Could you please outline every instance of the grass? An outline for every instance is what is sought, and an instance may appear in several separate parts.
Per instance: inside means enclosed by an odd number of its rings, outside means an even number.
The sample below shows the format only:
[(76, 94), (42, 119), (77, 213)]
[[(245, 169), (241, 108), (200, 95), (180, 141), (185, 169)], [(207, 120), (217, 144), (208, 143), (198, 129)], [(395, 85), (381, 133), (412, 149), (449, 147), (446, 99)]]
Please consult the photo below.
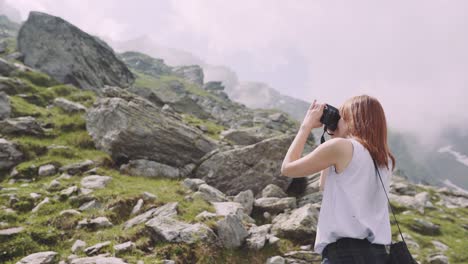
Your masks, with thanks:
[(194, 127), (197, 126), (203, 126), (207, 129), (206, 134), (210, 137), (216, 140), (220, 140), (220, 133), (226, 129), (226, 127), (217, 124), (211, 121), (207, 120), (200, 119), (193, 115), (184, 113), (183, 115), (182, 113), (183, 120), (185, 123), (189, 125)]

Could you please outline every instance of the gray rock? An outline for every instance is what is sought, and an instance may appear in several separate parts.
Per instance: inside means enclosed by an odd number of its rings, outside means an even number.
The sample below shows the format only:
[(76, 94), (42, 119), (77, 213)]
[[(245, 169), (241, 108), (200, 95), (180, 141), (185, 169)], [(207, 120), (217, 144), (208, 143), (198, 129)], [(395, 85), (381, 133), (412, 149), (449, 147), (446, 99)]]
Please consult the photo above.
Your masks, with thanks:
[(86, 246), (86, 242), (83, 241), (78, 239), (79, 240), (76, 240), (71, 249), (72, 253), (77, 253), (83, 251), (83, 250)]
[(244, 242), (247, 236), (248, 236), (248, 232), (243, 225), (241, 219), (237, 215), (231, 214), (227, 214), (224, 219), (217, 221), (217, 233), (221, 242), (225, 248), (237, 248), (241, 246)]
[(131, 51), (127, 51), (119, 55), (125, 63), (134, 69), (138, 70), (140, 72), (156, 77), (163, 75), (171, 75), (171, 67), (166, 65), (163, 59), (157, 58), (153, 58), (145, 54), (137, 52)]
[(190, 224), (176, 220), (170, 217), (164, 216), (157, 216), (145, 223), (145, 225), (149, 231), (154, 241), (179, 242), (190, 244), (195, 243), (199, 241), (205, 242), (212, 243), (216, 242), (217, 236), (210, 228), (203, 224), (199, 223), (194, 224)]
[(262, 191), (262, 197), (275, 197), (282, 198), (287, 197), (287, 194), (281, 188), (274, 184), (268, 184)]
[(241, 192), (234, 197), (233, 201), (236, 202), (241, 203), (244, 208), (245, 213), (248, 215), (250, 215), (252, 211), (254, 202), (254, 196), (252, 190), (247, 190)]
[(38, 171), (38, 175), (41, 176), (48, 176), (52, 175), (56, 173), (56, 169), (54, 165), (50, 164), (48, 164), (46, 165), (40, 166)]
[(323, 193), (321, 192), (315, 192), (317, 193), (312, 193), (301, 197), (297, 202), (298, 207), (302, 207), (304, 205), (309, 203), (312, 204), (321, 202), (323, 197)]
[(257, 143), (267, 138), (268, 134), (264, 130), (268, 128), (263, 127), (255, 126), (257, 127), (237, 128), (239, 129), (231, 128), (221, 132), (221, 137), (228, 140), (232, 142), (236, 145), (249, 145)]
[(89, 170), (94, 164), (95, 163), (91, 160), (85, 160), (85, 161), (77, 163), (70, 164), (62, 167), (58, 171), (65, 172), (68, 174), (73, 175)]
[(437, 250), (443, 252), (449, 249), (449, 247), (443, 243), (439, 241), (433, 240), (431, 242)]
[(139, 199), (137, 202), (137, 203), (133, 208), (130, 214), (133, 215), (134, 215), (140, 212), (141, 209), (143, 205), (144, 200), (143, 199)]
[(98, 189), (105, 188), (108, 183), (108, 182), (112, 180), (112, 177), (108, 176), (92, 175), (84, 177), (81, 181), (81, 186), (85, 188), (94, 189)]
[(198, 191), (193, 194), (193, 197), (199, 197), (207, 201), (208, 202), (222, 202), (227, 201), (227, 198), (224, 193), (223, 193), (219, 190), (207, 184), (201, 184), (199, 187)]
[(51, 251), (47, 251), (43, 252), (39, 252), (31, 254), (23, 258), (15, 264), (54, 264), (58, 262), (58, 260), (59, 256), (57, 252)]
[(38, 211), (44, 204), (49, 203), (49, 198), (47, 197), (43, 200), (32, 209), (32, 211), (33, 213)]
[(122, 61), (118, 59), (111, 48), (106, 44), (95, 37), (90, 35), (64, 20), (58, 17), (35, 11), (29, 13), (28, 19), (23, 24), (18, 34), (17, 42), (19, 51), (24, 54), (24, 63), (29, 66), (40, 69), (42, 71), (47, 73), (62, 83), (70, 83), (81, 88), (97, 90), (107, 84), (128, 87), (133, 83), (135, 78)]
[(168, 165), (148, 160), (141, 159), (137, 160), (132, 160), (127, 164), (125, 164), (120, 167), (120, 172), (131, 175), (149, 177), (162, 177), (166, 178), (179, 179), (180, 175), (179, 169)]
[(410, 228), (419, 233), (426, 235), (436, 235), (440, 234), (440, 225), (436, 224), (434, 224), (426, 220), (418, 218), (416, 218), (410, 226)]
[(255, 250), (259, 250), (263, 248), (267, 240), (267, 236), (271, 227), (271, 224), (267, 224), (259, 226), (253, 225), (248, 231), (249, 235), (246, 241), (248, 248)]
[(44, 134), (44, 131), (40, 125), (34, 117), (28, 116), (22, 116), (24, 117), (9, 118), (4, 120), (0, 120), (0, 133), (8, 134), (34, 135), (36, 136)]
[(198, 65), (191, 65), (187, 66), (178, 66), (173, 68), (172, 71), (173, 74), (186, 80), (199, 85), (202, 86), (204, 82), (204, 78), (203, 69)]
[(435, 253), (436, 254), (432, 254), (427, 257), (427, 263), (430, 264), (448, 264), (449, 262), (448, 257), (444, 255)]
[(95, 200), (91, 200), (91, 201), (85, 203), (80, 206), (79, 209), (81, 211), (85, 211), (95, 209), (99, 209), (103, 206), (102, 205), (99, 201)]
[(90, 220), (86, 219), (86, 218), (80, 221), (79, 222), (77, 228), (86, 228), (84, 227), (96, 229), (100, 228), (104, 228), (113, 226), (113, 225), (106, 217), (102, 217), (102, 216)]
[[(153, 161), (179, 168), (188, 163), (195, 163), (204, 155), (216, 147), (216, 142), (205, 136), (200, 131), (185, 124), (173, 116), (167, 114), (145, 99), (114, 87), (109, 87), (103, 90), (107, 97), (99, 98), (87, 113), (87, 130), (93, 139), (97, 148), (106, 152), (116, 161), (144, 159)], [(108, 97), (117, 95), (120, 97)]]
[(80, 215), (82, 214), (78, 211), (74, 209), (67, 209), (62, 211), (58, 214), (68, 216)]
[(293, 136), (289, 135), (284, 135), (267, 139), (255, 144), (230, 150), (217, 152), (205, 160), (196, 170), (196, 178), (204, 179), (206, 183), (224, 192), (228, 195), (235, 195), (242, 191), (251, 189), (255, 196), (264, 188), (269, 184), (273, 183), (285, 191), (293, 179), (289, 177), (281, 176), (281, 166), (284, 155), (293, 140)]
[(2, 120), (10, 117), (11, 111), (10, 99), (9, 99), (8, 95), (4, 92), (0, 91), (0, 120)]
[(171, 203), (167, 203), (162, 206), (155, 208), (153, 208), (149, 210), (144, 213), (137, 216), (125, 222), (123, 226), (124, 229), (127, 229), (138, 224), (145, 222), (152, 218), (160, 216), (164, 216), (171, 217), (177, 215), (177, 212), (178, 202), (169, 202)]
[(85, 254), (89, 256), (99, 253), (102, 249), (107, 247), (112, 243), (109, 241), (104, 241), (106, 242), (99, 243), (92, 246), (88, 247), (84, 249)]
[(205, 220), (212, 219), (216, 218), (218, 215), (219, 214), (209, 212), (205, 210), (206, 211), (204, 211), (200, 213), (196, 216), (195, 215), (195, 220), (197, 221), (201, 221)]
[(144, 192), (142, 196), (143, 200), (146, 201), (153, 201), (157, 199), (157, 196), (153, 194), (148, 192)]
[(293, 210), (289, 213), (284, 213), (280, 214), (273, 219), (272, 224), (271, 233), (276, 236), (281, 237), (298, 240), (304, 243), (311, 243), (315, 237), (319, 211), (310, 204), (307, 204), (299, 208)]
[(187, 178), (182, 181), (183, 186), (184, 186), (192, 190), (193, 191), (198, 191), (200, 185), (205, 184), (206, 182), (200, 179), (194, 178)]
[(3, 138), (0, 138), (0, 170), (10, 169), (12, 167), (19, 163), (23, 160), (23, 155), (19, 148), (17, 144), (9, 141)]
[(275, 197), (268, 197), (264, 198), (259, 198), (254, 201), (254, 208), (258, 209), (263, 212), (263, 211), (267, 211), (273, 214), (279, 213), (284, 211), (287, 209), (292, 209), (296, 208), (296, 198), (294, 197), (279, 198)]
[(0, 59), (0, 76), (9, 76), (16, 68), (13, 64), (1, 58)]
[(289, 258), (291, 258), (306, 261), (306, 263), (316, 263), (321, 261), (322, 256), (311, 251), (308, 251), (302, 250), (300, 251), (294, 251), (288, 252), (284, 254), (284, 257)]
[(56, 191), (62, 188), (62, 184), (58, 181), (55, 179), (53, 180), (52, 180), (47, 188), (48, 191)]
[(12, 228), (2, 229), (0, 231), (0, 239), (13, 236), (20, 233), (24, 231), (24, 228), (22, 227), (10, 227)]
[(280, 256), (275, 256), (268, 258), (266, 262), (266, 264), (286, 264), (286, 263), (284, 258)]
[(71, 113), (81, 112), (85, 112), (86, 111), (86, 107), (81, 104), (74, 102), (68, 100), (64, 98), (55, 98), (54, 100), (54, 104), (66, 112)]
[(75, 186), (71, 186), (65, 189), (60, 192), (60, 197), (63, 199), (65, 199), (69, 197), (74, 194), (76, 194), (80, 191), (79, 190), (78, 186), (74, 185)]
[(95, 256), (93, 257), (75, 258), (69, 261), (70, 264), (129, 264), (120, 258), (114, 257), (99, 256)]
[(131, 241), (127, 241), (127, 242), (122, 243), (114, 246), (114, 251), (115, 249), (116, 254), (124, 252), (127, 252), (132, 250), (136, 248), (136, 244)]

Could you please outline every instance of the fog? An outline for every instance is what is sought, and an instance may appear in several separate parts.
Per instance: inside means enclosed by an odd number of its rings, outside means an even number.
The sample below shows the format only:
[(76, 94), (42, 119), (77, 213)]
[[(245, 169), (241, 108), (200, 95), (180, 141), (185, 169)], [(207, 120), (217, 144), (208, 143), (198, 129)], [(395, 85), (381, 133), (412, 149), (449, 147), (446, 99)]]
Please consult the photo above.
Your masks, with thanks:
[(376, 97), (383, 104), (389, 126), (395, 129), (414, 132), (427, 144), (434, 142), (443, 128), (451, 126), (467, 132), (468, 116), (465, 100), (468, 96), (468, 2), (460, 0), (443, 1), (439, 0), (389, 1), (362, 0), (346, 1), (327, 0), (323, 1), (210, 1), (206, 0), (174, 1), (48, 0), (0, 0), (19, 11), (22, 20), (26, 20), (29, 10), (43, 11), (63, 18), (92, 34), (123, 41), (146, 35), (162, 45), (187, 51), (211, 64), (228, 66), (237, 73), (241, 81), (259, 81), (267, 83), (282, 93), (311, 102), (315, 99), (338, 106), (350, 97), (364, 93)]

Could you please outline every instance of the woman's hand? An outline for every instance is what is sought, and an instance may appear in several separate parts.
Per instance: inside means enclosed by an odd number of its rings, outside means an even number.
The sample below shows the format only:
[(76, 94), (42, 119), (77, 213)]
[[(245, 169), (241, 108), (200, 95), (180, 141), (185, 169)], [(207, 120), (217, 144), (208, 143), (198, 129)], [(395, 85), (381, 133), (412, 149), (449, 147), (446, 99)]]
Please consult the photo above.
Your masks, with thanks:
[(301, 126), (309, 129), (318, 128), (322, 126), (323, 125), (320, 121), (321, 116), (323, 115), (323, 111), (326, 104), (317, 104), (315, 98), (313, 102), (311, 105), (308, 110), (304, 119)]

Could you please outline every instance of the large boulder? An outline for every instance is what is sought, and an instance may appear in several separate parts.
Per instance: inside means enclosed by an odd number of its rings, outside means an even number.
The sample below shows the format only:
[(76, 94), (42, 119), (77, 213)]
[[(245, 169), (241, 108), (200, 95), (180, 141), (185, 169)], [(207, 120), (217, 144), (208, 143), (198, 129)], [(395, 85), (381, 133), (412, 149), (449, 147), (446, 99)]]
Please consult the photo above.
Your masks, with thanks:
[(189, 65), (185, 66), (179, 66), (175, 67), (172, 69), (172, 73), (188, 81), (199, 85), (202, 86), (204, 82), (204, 76), (203, 69), (198, 65)]
[(295, 136), (287, 134), (267, 139), (255, 144), (216, 153), (204, 161), (196, 170), (196, 177), (202, 179), (208, 184), (213, 186), (228, 195), (236, 195), (240, 192), (246, 190), (251, 189), (256, 197), (268, 184), (274, 184), (286, 191), (293, 178), (281, 176), (281, 165), (285, 154)]
[(87, 113), (87, 130), (95, 142), (96, 147), (110, 154), (117, 163), (140, 159), (150, 160), (176, 167), (182, 167), (188, 163), (195, 163), (202, 157), (216, 147), (216, 141), (204, 136), (202, 132), (185, 124), (175, 116), (164, 112), (153, 104), (143, 98), (114, 87), (106, 87), (102, 93), (108, 97), (103, 97), (97, 100), (93, 106)]
[(135, 78), (131, 72), (122, 61), (118, 59), (111, 48), (102, 41), (88, 34), (77, 27), (58, 17), (35, 11), (31, 11), (27, 20), (22, 26), (18, 34), (17, 42), (19, 51), (24, 55), (24, 63), (29, 66), (36, 68), (50, 75), (59, 81), (65, 83), (69, 83), (85, 89), (97, 89), (101, 88), (106, 84), (127, 87), (133, 83)]
[(18, 145), (3, 138), (0, 138), (0, 170), (2, 170), (9, 169), (22, 161), (23, 157), (23, 153), (19, 150), (19, 146)]

